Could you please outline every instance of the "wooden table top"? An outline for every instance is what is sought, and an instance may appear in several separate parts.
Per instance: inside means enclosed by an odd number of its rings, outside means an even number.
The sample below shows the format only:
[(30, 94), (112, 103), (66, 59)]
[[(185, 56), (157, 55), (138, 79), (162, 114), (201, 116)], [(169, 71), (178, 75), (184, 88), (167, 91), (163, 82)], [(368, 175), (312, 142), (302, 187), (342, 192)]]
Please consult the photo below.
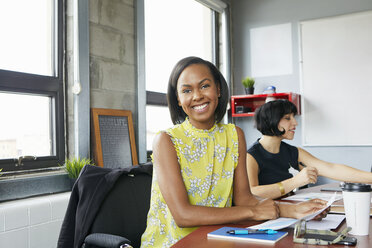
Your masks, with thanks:
[[(239, 227), (245, 227), (252, 226), (263, 222), (255, 221), (250, 221), (243, 224), (233, 224), (219, 225), (203, 226), (199, 228), (187, 236), (180, 240), (174, 245), (171, 247), (176, 248), (184, 248), (188, 247), (197, 248), (206, 248), (210, 247), (217, 248), (230, 248), (253, 247), (274, 247), (279, 248), (302, 247), (306, 247), (310, 248), (314, 247), (348, 247), (341, 245), (332, 245), (328, 246), (310, 245), (298, 244), (293, 242), (293, 228), (287, 228), (283, 230), (288, 232), (288, 235), (274, 244), (259, 244), (251, 242), (240, 241), (224, 240), (208, 239), (207, 236), (208, 233), (220, 228), (224, 226)], [(365, 248), (372, 247), (372, 228), (370, 228), (369, 235), (365, 236), (353, 236), (357, 238), (357, 245), (352, 247)], [(333, 183), (331, 184), (322, 185), (301, 190), (300, 192), (320, 192), (321, 187), (333, 187), (338, 186), (338, 183)], [(346, 221), (344, 220), (339, 227), (334, 231), (339, 231), (346, 227)], [(341, 199), (340, 201), (334, 202), (338, 205), (343, 203)], [(372, 218), (370, 218), (370, 227), (372, 222)]]

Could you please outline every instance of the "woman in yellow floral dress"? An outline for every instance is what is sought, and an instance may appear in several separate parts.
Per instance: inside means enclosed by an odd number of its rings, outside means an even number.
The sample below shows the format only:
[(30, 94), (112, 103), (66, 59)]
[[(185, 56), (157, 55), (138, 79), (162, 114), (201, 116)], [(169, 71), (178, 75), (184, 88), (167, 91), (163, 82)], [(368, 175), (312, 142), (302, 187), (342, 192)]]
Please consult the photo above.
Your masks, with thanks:
[(153, 142), (153, 160), (154, 168), (150, 208), (148, 215), (147, 227), (142, 237), (141, 247), (169, 247), (201, 225), (223, 224), (251, 220), (261, 220), (274, 219), (279, 216), (298, 218), (324, 207), (324, 201), (316, 200), (298, 204), (292, 204), (276, 203), (272, 200), (258, 200), (251, 194), (249, 186), (245, 164), (246, 148), (244, 134), (241, 129), (232, 124), (221, 124), (220, 122), (225, 114), (229, 98), (228, 89), (225, 79), (219, 71), (212, 63), (196, 57), (187, 57), (178, 62), (171, 74), (168, 87), (168, 104), (174, 126), (158, 134)]

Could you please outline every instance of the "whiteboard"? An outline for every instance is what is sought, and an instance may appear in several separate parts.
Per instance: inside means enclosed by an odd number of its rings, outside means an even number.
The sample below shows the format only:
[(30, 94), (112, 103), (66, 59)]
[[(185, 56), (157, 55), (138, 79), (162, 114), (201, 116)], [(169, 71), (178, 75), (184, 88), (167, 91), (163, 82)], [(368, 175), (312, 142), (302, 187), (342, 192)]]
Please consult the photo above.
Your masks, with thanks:
[(292, 55), (292, 27), (291, 23), (287, 23), (276, 25), (250, 29), (251, 72), (253, 77), (266, 77), (276, 75), (285, 75), (293, 73), (292, 68), (293, 68)]
[(301, 74), (302, 78), (301, 88), (303, 113), (302, 122), (303, 145), (314, 146), (372, 146), (372, 11), (358, 13), (329, 18), (300, 22), (300, 38), (302, 70)]

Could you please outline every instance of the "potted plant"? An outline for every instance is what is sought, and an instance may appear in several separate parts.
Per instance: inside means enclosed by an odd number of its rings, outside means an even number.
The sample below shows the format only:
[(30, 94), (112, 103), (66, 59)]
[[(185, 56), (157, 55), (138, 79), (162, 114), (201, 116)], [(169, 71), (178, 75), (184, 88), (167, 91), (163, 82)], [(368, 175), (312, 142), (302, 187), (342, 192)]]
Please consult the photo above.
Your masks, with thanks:
[(65, 160), (64, 165), (61, 165), (67, 173), (69, 178), (70, 178), (71, 184), (72, 185), (74, 184), (84, 166), (88, 164), (90, 165), (94, 165), (94, 164), (91, 159), (85, 158), (79, 158), (74, 157), (74, 158)]
[(243, 85), (245, 89), (245, 93), (248, 94), (253, 94), (254, 92), (254, 88), (255, 80), (251, 77), (246, 77), (246, 78), (242, 80), (242, 85)]

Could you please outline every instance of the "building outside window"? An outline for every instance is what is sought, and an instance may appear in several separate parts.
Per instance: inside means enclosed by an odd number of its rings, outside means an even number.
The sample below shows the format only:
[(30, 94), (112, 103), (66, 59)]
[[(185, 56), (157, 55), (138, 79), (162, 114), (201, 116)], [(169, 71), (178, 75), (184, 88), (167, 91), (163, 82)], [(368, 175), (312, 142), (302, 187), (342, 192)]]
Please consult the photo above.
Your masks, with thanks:
[(1, 33), (0, 46), (0, 114), (1, 118), (0, 125), (0, 165), (2, 176), (16, 175), (53, 169), (63, 162), (65, 155), (64, 126), (63, 66), (63, 0), (58, 0), (14, 0), (10, 1), (0, 1), (0, 29)]

